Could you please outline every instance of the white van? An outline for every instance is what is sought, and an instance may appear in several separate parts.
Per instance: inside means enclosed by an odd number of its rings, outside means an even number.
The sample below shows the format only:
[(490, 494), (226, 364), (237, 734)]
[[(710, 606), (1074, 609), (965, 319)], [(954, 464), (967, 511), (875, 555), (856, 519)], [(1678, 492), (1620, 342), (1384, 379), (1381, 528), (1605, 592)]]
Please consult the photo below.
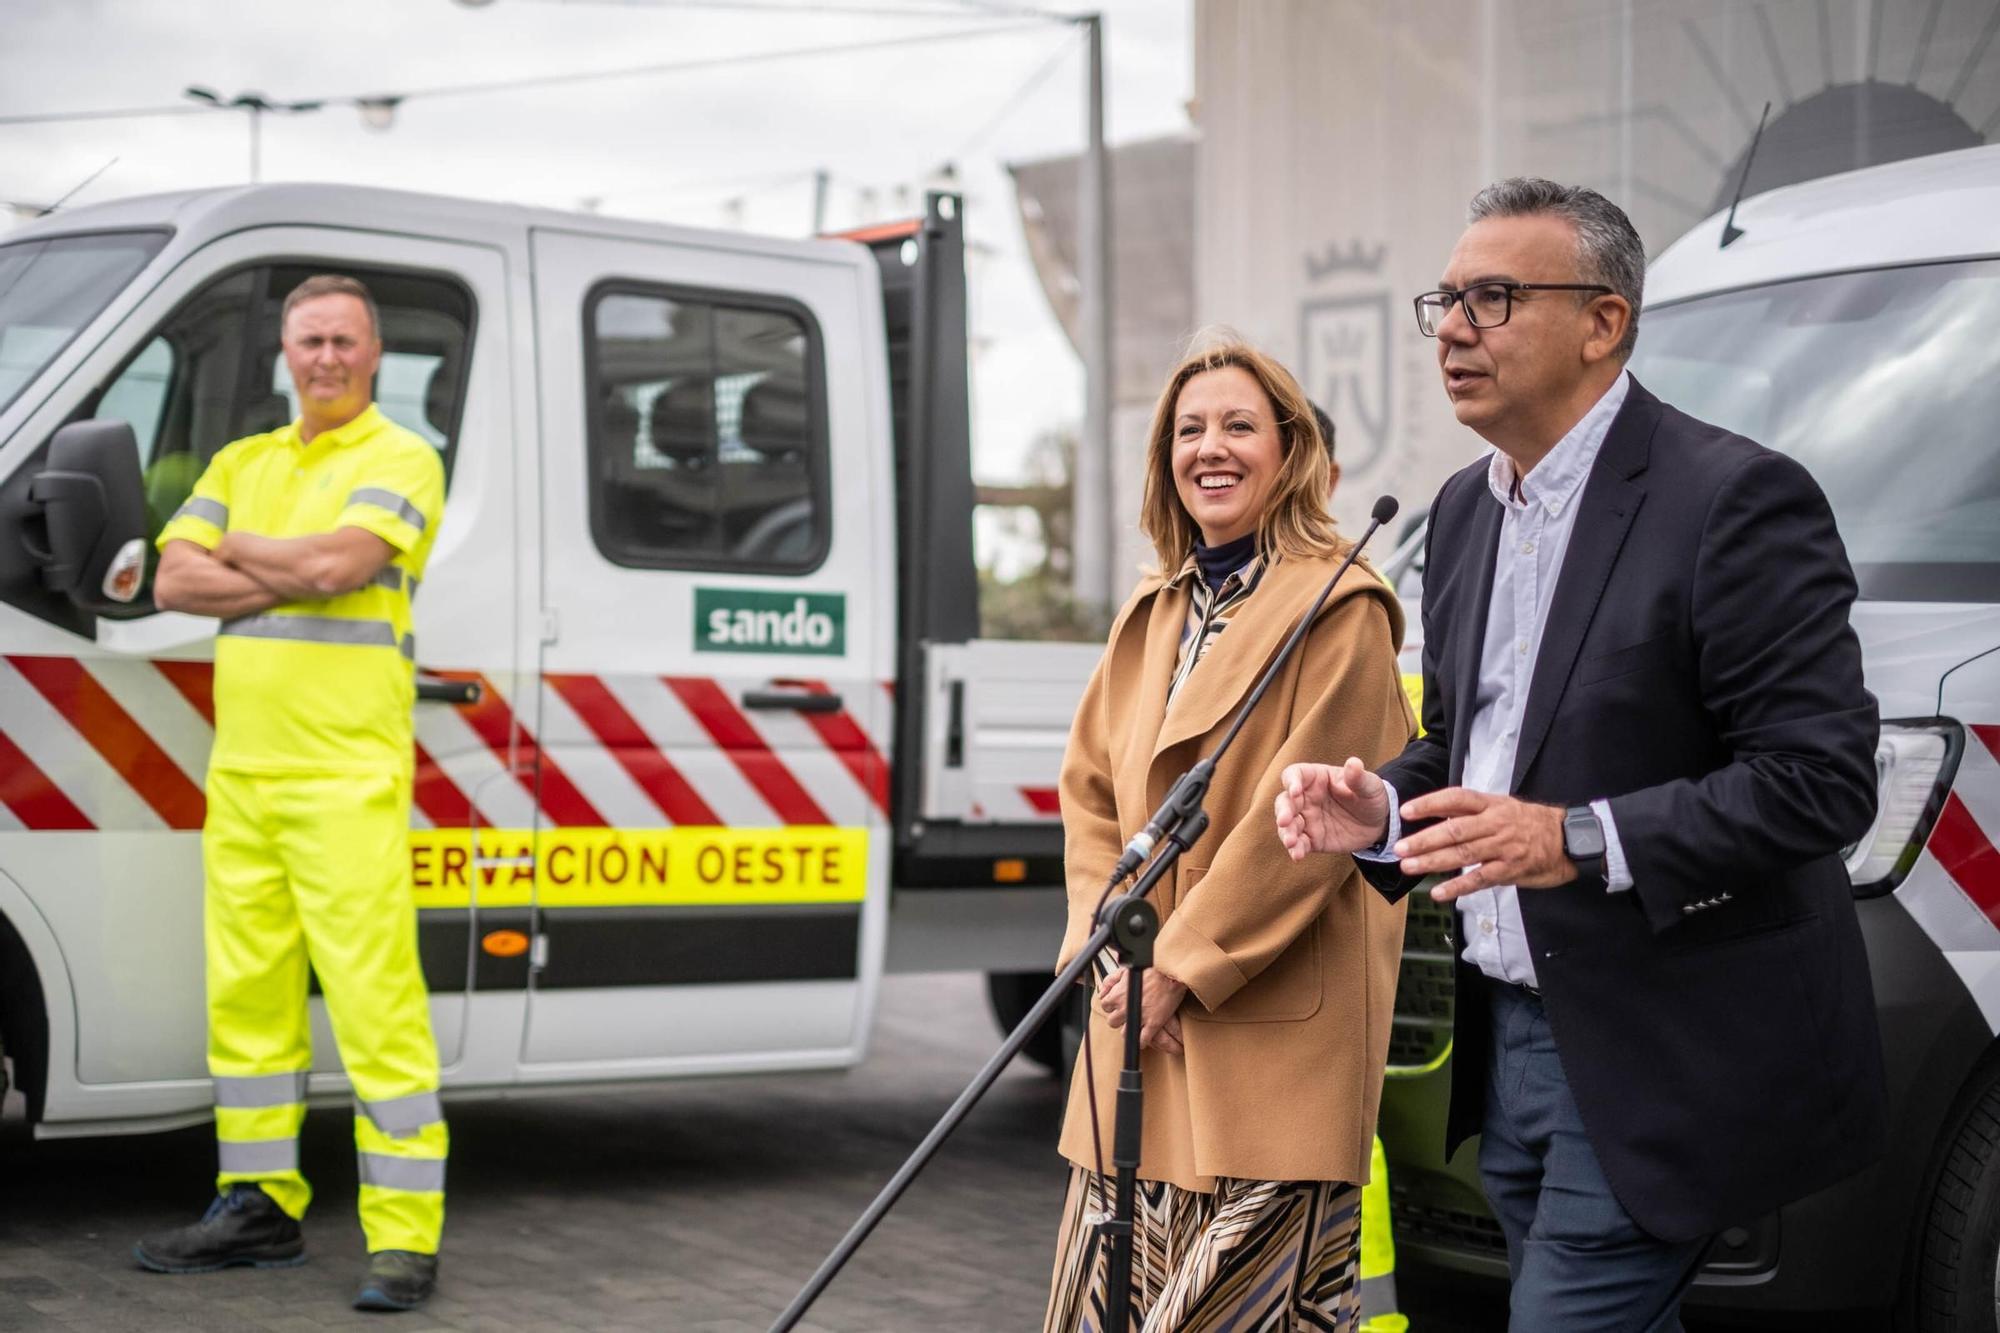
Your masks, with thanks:
[[(1767, 1312), (1818, 1323), (1838, 1311), (1867, 1310), (1872, 1326), (1993, 1331), (2000, 1252), (2000, 700), (2000, 226), (2000, 146), (1902, 162), (1794, 186), (1745, 201), (1736, 216), (1742, 237), (1722, 246), (1723, 217), (1710, 218), (1664, 252), (1650, 269), (1633, 374), (1668, 403), (1805, 462), (1829, 496), (1860, 585), (1853, 620), (1882, 719), (1879, 818), (1846, 858), (1869, 951), (1891, 1086), (1892, 1148), (1877, 1168), (1767, 1218), (1746, 1218), (1722, 1235), (1687, 1302), (1690, 1311)], [(1504, 1243), (1481, 1198), (1472, 1150), (1440, 1160), (1451, 986), (1446, 909), (1412, 900), (1391, 1082), (1382, 1109), (1398, 1244), (1415, 1260), (1504, 1276)]]
[[(114, 560), (160, 527), (218, 447), (295, 415), (278, 343), (279, 302), (305, 275), (332, 270), (366, 280), (382, 312), (381, 406), (439, 448), (449, 474), (447, 508), (416, 609), (417, 775), (411, 819), (420, 938), (448, 1095), (707, 1073), (848, 1066), (864, 1055), (878, 980), (888, 968), (997, 972), (996, 1008), (1015, 1018), (1045, 982), (1063, 924), (1055, 780), (1068, 723), (1099, 646), (981, 642), (972, 558), (962, 233), (956, 196), (932, 196), (923, 219), (854, 239), (787, 242), (348, 187), (285, 185), (131, 199), (39, 220), (0, 243), (0, 1035), (41, 1136), (163, 1128), (206, 1117), (200, 851), (214, 622), (117, 600)], [(316, 1003), (315, 1100), (345, 1100), (337, 1053)]]

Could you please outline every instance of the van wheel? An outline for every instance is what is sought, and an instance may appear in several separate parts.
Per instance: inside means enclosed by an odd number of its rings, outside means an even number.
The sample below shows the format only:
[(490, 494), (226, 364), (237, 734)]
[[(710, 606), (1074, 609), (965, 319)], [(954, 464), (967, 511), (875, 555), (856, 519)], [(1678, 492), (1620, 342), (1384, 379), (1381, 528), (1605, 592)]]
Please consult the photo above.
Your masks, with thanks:
[[(1021, 973), (989, 973), (987, 977), (989, 1001), (994, 1018), (1003, 1033), (1010, 1033), (1026, 1016), (1054, 979), (1051, 974), (1040, 972)], [(1073, 1057), (1075, 1041), (1065, 1039), (1065, 1028), (1074, 1024), (1068, 1013), (1075, 1005), (1066, 1004), (1059, 1007), (1023, 1047), (1022, 1054), (1052, 1074), (1066, 1074), (1072, 1062), (1064, 1059), (1066, 1051)]]
[(1952, 1133), (1928, 1206), (1916, 1275), (1916, 1314), (1919, 1333), (1996, 1333), (1996, 1304), (2000, 1304), (2000, 1069), (1986, 1073), (1983, 1085)]

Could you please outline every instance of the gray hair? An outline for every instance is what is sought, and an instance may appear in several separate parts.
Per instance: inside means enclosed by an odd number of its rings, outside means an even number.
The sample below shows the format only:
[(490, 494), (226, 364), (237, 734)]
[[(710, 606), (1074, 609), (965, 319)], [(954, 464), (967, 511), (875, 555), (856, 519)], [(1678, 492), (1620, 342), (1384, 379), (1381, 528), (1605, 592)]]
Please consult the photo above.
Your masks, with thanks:
[(1538, 177), (1514, 177), (1491, 184), (1474, 195), (1468, 209), (1468, 225), (1496, 217), (1548, 215), (1561, 218), (1571, 224), (1577, 239), (1577, 266), (1581, 280), (1606, 286), (1629, 303), (1632, 318), (1615, 352), (1621, 361), (1629, 357), (1635, 345), (1643, 293), (1645, 266), (1645, 247), (1625, 211), (1601, 194), (1586, 187), (1568, 186)]
[(307, 278), (291, 290), (282, 304), (280, 314), (281, 331), (294, 307), (305, 301), (328, 295), (348, 295), (357, 298), (363, 305), (368, 316), (372, 332), (379, 341), (381, 326), (378, 308), (367, 286), (359, 280), (346, 275), (318, 274)]

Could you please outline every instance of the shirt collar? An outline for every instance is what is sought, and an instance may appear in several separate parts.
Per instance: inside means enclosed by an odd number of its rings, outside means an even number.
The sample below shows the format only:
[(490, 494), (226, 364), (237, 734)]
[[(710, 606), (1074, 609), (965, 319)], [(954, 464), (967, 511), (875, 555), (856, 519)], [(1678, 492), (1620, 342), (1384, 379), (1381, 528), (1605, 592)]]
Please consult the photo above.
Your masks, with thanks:
[(1513, 461), (1496, 447), (1489, 456), (1488, 489), (1505, 506), (1514, 510), (1537, 504), (1558, 515), (1568, 504), (1590, 472), (1611, 425), (1627, 397), (1631, 380), (1629, 372), (1621, 372), (1611, 387), (1527, 475), (1519, 479), (1520, 499), (1514, 497), (1516, 474)]
[(375, 403), (371, 402), (360, 414), (337, 428), (321, 432), (309, 445), (302, 441), (302, 418), (295, 418), (285, 429), (289, 442), (311, 449), (335, 449), (364, 440), (373, 434), (385, 424), (386, 420)]

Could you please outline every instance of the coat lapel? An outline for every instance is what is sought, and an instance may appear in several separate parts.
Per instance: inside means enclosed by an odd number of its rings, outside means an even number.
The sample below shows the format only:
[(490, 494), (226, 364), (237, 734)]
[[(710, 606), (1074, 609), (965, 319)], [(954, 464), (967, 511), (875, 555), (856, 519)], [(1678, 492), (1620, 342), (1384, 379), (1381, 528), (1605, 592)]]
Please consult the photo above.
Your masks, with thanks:
[[(1182, 741), (1206, 734), (1245, 698), (1330, 574), (1330, 567), (1316, 561), (1279, 559), (1266, 568), (1254, 593), (1237, 610), (1207, 656), (1198, 663), (1167, 710), (1152, 751), (1155, 757)], [(1166, 643), (1164, 658), (1148, 652), (1148, 676), (1170, 677), (1178, 654), (1178, 633)]]
[(1461, 613), (1469, 631), (1451, 645), (1448, 664), (1452, 704), (1450, 781), (1457, 782), (1461, 776), (1477, 699), (1479, 671), (1488, 621), (1503, 509), (1482, 479), (1474, 504), (1466, 549), (1472, 575), (1467, 611)]
[(1525, 709), (1510, 789), (1516, 791), (1538, 754), (1566, 688), (1580, 648), (1631, 525), (1646, 493), (1639, 479), (1648, 465), (1651, 438), (1660, 418), (1660, 403), (1634, 380), (1605, 440), (1584, 487), (1541, 639)]
[(1190, 593), (1185, 583), (1159, 587), (1146, 607), (1143, 633), (1128, 634), (1125, 646), (1137, 650), (1137, 660), (1129, 670), (1117, 670), (1112, 678), (1138, 694), (1134, 706), (1113, 711), (1130, 719), (1131, 728), (1113, 755), (1120, 807), (1124, 810), (1150, 812), (1154, 804), (1146, 785), (1151, 759), (1158, 751), (1157, 740), (1167, 707), (1167, 698)]

